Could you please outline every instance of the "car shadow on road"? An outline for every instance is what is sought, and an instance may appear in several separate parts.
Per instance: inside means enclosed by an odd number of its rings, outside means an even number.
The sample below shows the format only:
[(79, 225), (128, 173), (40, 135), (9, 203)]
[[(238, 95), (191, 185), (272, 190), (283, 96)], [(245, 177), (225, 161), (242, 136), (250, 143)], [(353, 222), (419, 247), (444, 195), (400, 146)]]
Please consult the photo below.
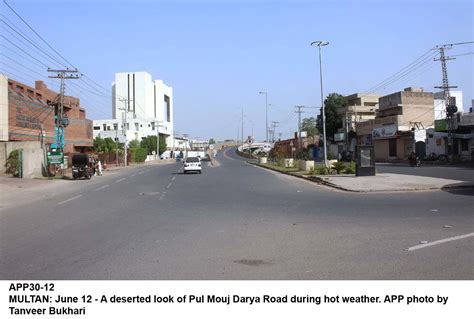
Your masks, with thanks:
[(441, 188), (441, 190), (449, 193), (457, 195), (474, 196), (474, 183), (464, 182), (460, 182), (462, 183), (456, 183), (447, 185)]

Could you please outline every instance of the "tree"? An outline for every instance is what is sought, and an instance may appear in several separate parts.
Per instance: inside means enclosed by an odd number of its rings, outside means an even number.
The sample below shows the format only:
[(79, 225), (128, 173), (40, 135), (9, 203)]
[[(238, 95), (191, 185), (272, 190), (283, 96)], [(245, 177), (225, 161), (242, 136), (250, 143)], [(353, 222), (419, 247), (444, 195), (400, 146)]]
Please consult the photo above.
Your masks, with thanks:
[(111, 153), (116, 151), (116, 143), (112, 138), (108, 137), (104, 139), (105, 146), (106, 148), (106, 152)]
[(301, 131), (305, 131), (307, 132), (307, 136), (311, 136), (318, 135), (319, 133), (319, 131), (317, 127), (316, 126), (316, 120), (314, 117), (310, 117), (308, 118), (304, 118), (302, 121), (301, 127)]
[(138, 140), (134, 139), (135, 140), (131, 140), (128, 145), (129, 150), (130, 149), (133, 149), (140, 148), (140, 142)]
[[(345, 97), (337, 93), (330, 93), (324, 101), (325, 109), (326, 137), (325, 139), (332, 138), (335, 133), (337, 133), (338, 129), (342, 127), (342, 115), (338, 114), (338, 110), (343, 107), (347, 106), (347, 101)], [(322, 108), (317, 120), (318, 128), (323, 133), (322, 122)]]
[[(157, 141), (156, 135), (150, 135), (143, 139), (140, 143), (140, 147), (147, 149), (148, 154), (152, 154), (155, 150), (156, 153)], [(162, 135), (160, 135), (159, 146), (159, 154), (162, 154), (166, 149), (167, 148), (166, 141), (165, 137)]]
[(208, 142), (210, 145), (213, 144), (215, 144), (216, 143), (214, 139), (212, 138), (210, 138)]
[(93, 142), (93, 148), (95, 152), (100, 153), (104, 153), (105, 151), (106, 146), (105, 145), (104, 139), (99, 136), (95, 138)]

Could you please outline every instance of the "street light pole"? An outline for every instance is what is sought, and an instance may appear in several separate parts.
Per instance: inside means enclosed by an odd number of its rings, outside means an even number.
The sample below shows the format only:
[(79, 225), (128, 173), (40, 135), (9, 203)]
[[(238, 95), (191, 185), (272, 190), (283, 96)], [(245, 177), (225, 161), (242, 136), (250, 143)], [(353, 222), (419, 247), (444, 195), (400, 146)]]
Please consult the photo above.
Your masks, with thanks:
[(324, 46), (328, 45), (330, 43), (327, 41), (315, 41), (311, 43), (311, 46), (317, 46), (319, 50), (320, 73), (320, 77), (321, 105), (322, 110), (323, 132), (324, 139), (323, 143), (324, 159), (325, 166), (328, 167), (327, 158), (327, 147), (326, 143), (327, 139), (326, 133), (325, 114), (324, 98), (323, 91), (323, 81), (322, 64), (321, 47)]
[(265, 126), (266, 130), (266, 142), (268, 142), (268, 93), (265, 91), (260, 91), (259, 94), (264, 94), (265, 96), (266, 113), (266, 122)]

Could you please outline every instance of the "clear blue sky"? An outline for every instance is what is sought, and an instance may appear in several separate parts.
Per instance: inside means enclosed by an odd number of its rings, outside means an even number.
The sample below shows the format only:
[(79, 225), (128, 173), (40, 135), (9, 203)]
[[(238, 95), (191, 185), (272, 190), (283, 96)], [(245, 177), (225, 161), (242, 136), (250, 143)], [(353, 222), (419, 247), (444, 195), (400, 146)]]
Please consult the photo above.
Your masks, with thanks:
[[(47, 40), (83, 72), (109, 89), (115, 72), (145, 70), (174, 88), (175, 108), (175, 126), (178, 131), (199, 138), (235, 138), (240, 124), (240, 107), (245, 107), (245, 135), (249, 135), (252, 127), (257, 138), (265, 137), (265, 98), (257, 92), (267, 89), (269, 96), (269, 121), (281, 121), (281, 126), (276, 130), (287, 137), (297, 128), (293, 105), (319, 106), (319, 67), (316, 49), (309, 46), (311, 41), (323, 39), (331, 42), (323, 51), (324, 91), (345, 94), (364, 92), (410, 63), (437, 44), (474, 40), (473, 29), (474, 11), (472, 1), (443, 0), (437, 1), (324, 1), (143, 1), (35, 1), (9, 0), (10, 4)], [(449, 84), (457, 85), (464, 93), (464, 109), (468, 109), (474, 96), (473, 67), (473, 55), (466, 55), (449, 62)], [(437, 62), (384, 89), (380, 93), (396, 92), (408, 86), (422, 86), (427, 91), (434, 91), (433, 86), (441, 84), (441, 66)], [(91, 119), (111, 117), (111, 99), (83, 95), (82, 99)], [(474, 44), (453, 48), (449, 53), (456, 54), (474, 51)], [(21, 25), (2, 2), (0, 11), (16, 24)]]

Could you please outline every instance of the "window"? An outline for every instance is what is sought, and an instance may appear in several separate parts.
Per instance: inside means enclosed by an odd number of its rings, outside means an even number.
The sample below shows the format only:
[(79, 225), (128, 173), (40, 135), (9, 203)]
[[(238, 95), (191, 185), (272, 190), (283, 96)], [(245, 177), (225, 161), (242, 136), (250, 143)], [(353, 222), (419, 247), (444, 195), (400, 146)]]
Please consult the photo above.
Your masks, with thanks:
[(130, 124), (128, 123), (126, 123), (126, 129), (129, 130), (130, 130)]
[(114, 123), (113, 126), (115, 131), (118, 130), (118, 123)]
[(155, 130), (155, 122), (152, 122), (151, 124), (152, 130)]
[(103, 130), (106, 131), (106, 124), (103, 124)]
[(397, 140), (395, 139), (390, 139), (388, 140), (389, 144), (389, 157), (396, 157), (397, 155)]
[(40, 99), (42, 98), (42, 94), (38, 93), (36, 93), (36, 97)]
[(93, 129), (96, 130), (100, 130), (100, 126), (94, 126)]
[(171, 111), (170, 108), (170, 98), (166, 95), (165, 94), (164, 99), (166, 114), (166, 118), (169, 123), (171, 121), (170, 118), (171, 117), (170, 112)]
[(135, 131), (139, 131), (139, 123), (135, 123)]
[(21, 90), (25, 89), (21, 86), (19, 85), (18, 85), (16, 85), (16, 89)]
[(107, 126), (107, 131), (110, 131), (110, 126)]

